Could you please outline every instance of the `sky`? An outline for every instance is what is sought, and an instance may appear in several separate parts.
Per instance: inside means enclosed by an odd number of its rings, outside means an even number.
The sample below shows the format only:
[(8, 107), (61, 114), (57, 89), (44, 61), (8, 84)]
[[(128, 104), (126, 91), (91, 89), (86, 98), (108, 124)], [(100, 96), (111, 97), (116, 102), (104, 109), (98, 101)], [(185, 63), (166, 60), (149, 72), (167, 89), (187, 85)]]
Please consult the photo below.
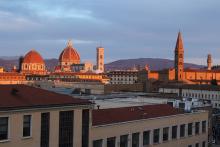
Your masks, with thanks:
[(176, 39), (178, 31), (182, 31), (185, 51), (185, 61), (200, 64), (206, 64), (207, 53), (212, 54), (214, 64), (220, 64), (220, 8), (220, 0), (125, 0), (0, 0), (0, 56), (18, 56), (23, 55), (33, 48), (41, 54), (43, 58), (57, 58), (61, 52), (66, 46), (68, 39), (72, 39), (74, 46), (81, 56), (82, 61), (91, 61), (95, 62), (96, 54), (96, 47), (102, 45), (105, 49), (105, 59), (107, 63), (118, 59), (141, 58), (162, 58), (173, 59)]

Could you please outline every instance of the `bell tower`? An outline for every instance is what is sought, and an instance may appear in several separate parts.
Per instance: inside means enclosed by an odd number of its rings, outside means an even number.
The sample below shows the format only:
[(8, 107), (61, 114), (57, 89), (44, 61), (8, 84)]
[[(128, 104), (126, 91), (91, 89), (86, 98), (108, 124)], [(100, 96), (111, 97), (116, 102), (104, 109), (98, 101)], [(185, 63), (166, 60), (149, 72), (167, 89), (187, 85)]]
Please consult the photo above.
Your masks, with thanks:
[(210, 70), (211, 70), (212, 66), (212, 59), (211, 54), (208, 54), (207, 59), (207, 69)]
[(175, 66), (174, 64), (175, 70), (175, 80), (178, 81), (182, 81), (184, 78), (184, 50), (182, 38), (181, 32), (179, 32), (178, 35), (176, 43), (175, 52)]
[(101, 71), (99, 72), (104, 72), (104, 48), (102, 47), (98, 47), (96, 48), (97, 52), (97, 63), (96, 67), (97, 65), (97, 70)]

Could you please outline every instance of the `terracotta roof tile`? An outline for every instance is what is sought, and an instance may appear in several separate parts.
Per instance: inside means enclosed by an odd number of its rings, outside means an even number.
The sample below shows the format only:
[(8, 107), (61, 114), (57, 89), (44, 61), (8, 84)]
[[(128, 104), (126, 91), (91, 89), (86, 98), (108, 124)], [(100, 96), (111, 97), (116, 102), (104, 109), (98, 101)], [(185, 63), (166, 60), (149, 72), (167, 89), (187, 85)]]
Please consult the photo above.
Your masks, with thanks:
[(127, 107), (117, 108), (103, 109), (93, 110), (92, 115), (92, 122), (94, 126), (98, 125), (102, 125), (130, 121), (144, 119), (154, 118), (158, 117), (174, 115), (184, 113), (178, 110), (180, 109), (178, 109), (174, 108), (166, 104), (159, 104), (157, 105), (147, 105), (143, 106)]
[(75, 105), (85, 105), (90, 104), (92, 103), (87, 100), (79, 99), (69, 96), (45, 90), (24, 85), (0, 85), (0, 110), (17, 109), (33, 108), (38, 107), (47, 107), (56, 106)]

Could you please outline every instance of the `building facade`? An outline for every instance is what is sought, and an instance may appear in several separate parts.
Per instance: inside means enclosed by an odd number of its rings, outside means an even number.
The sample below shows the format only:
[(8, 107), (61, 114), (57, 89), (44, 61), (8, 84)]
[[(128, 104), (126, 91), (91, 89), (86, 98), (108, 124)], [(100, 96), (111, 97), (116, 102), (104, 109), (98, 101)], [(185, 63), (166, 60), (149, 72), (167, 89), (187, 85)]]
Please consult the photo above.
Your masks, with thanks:
[(213, 108), (217, 108), (220, 109), (220, 88), (218, 86), (206, 85), (183, 85), (179, 86), (173, 85), (164, 85), (159, 88), (159, 92), (162, 93), (175, 93), (182, 97), (194, 98), (203, 100), (207, 100), (210, 101), (213, 107)]
[[(134, 107), (118, 108), (94, 110), (93, 115), (93, 124), (91, 130), (91, 137), (90, 146), (95, 147), (145, 147), (149, 146), (162, 147), (187, 147), (191, 146), (196, 147), (207, 147), (208, 142), (207, 141), (208, 135), (207, 131), (208, 113), (204, 111), (200, 111), (191, 113), (183, 113), (175, 112), (174, 108), (166, 105), (157, 105), (151, 106), (147, 105), (149, 106)], [(111, 119), (106, 118), (110, 117)]]
[(72, 97), (36, 88), (23, 85), (0, 85), (0, 103), (0, 147), (7, 147), (17, 146), (28, 147), (126, 147), (161, 146), (165, 147), (176, 146), (184, 147), (189, 145), (207, 147), (207, 139), (208, 135), (207, 131), (208, 121), (208, 112), (204, 111), (195, 111), (190, 113), (186, 113), (165, 104), (140, 106), (104, 109), (93, 109), (93, 104), (87, 100)]
[(36, 88), (26, 86), (22, 85), (0, 85), (0, 99), (1, 103), (0, 110), (0, 147), (13, 147), (15, 146), (22, 147), (78, 147), (83, 146), (83, 144), (88, 138), (87, 126), (89, 125), (87, 121), (84, 121), (89, 119), (89, 111), (92, 106), (90, 102), (86, 100), (82, 100), (73, 98), (69, 96), (59, 94), (51, 92)]
[(138, 82), (138, 70), (114, 70), (116, 71), (111, 71), (107, 72), (107, 75), (110, 79), (110, 84), (134, 84)]

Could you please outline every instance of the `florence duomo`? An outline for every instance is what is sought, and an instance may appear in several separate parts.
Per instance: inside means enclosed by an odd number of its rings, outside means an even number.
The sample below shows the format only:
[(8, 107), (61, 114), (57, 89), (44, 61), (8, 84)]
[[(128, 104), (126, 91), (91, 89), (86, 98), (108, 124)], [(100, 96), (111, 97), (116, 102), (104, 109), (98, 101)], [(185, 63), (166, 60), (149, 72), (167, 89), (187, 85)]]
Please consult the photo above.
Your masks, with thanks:
[(220, 1), (190, 0), (179, 1), (175, 0), (167, 0), (165, 5), (163, 0), (122, 0), (118, 1), (114, 0), (109, 1), (91, 0), (76, 1), (64, 0), (24, 0), (20, 1), (0, 0), (0, 147), (220, 147), (220, 29), (219, 9)]

